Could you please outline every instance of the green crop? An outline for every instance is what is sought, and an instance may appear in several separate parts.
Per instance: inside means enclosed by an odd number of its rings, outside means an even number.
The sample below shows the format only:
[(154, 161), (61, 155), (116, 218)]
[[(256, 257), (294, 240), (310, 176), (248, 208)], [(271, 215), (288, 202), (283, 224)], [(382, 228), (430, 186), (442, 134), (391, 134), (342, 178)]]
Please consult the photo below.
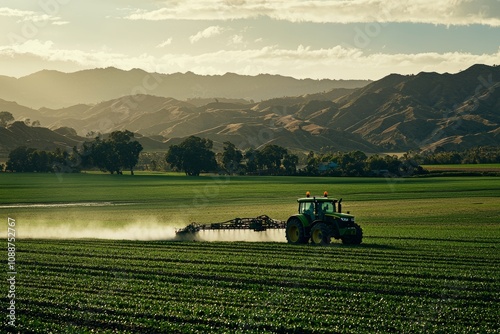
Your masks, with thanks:
[[(16, 329), (2, 322), (0, 332), (41, 333), (385, 333), (497, 333), (500, 295), (500, 256), (497, 248), (500, 238), (500, 179), (492, 177), (393, 179), (376, 178), (212, 177), (189, 178), (176, 175), (137, 175), (133, 177), (92, 174), (70, 175), (14, 174), (0, 173), (0, 219), (15, 218), (19, 238), (16, 242)], [(204, 223), (263, 214), (283, 220), (297, 211), (296, 199), (308, 192), (321, 195), (326, 189), (332, 197), (344, 198), (344, 210), (352, 212), (364, 231), (363, 245), (353, 247), (334, 242), (330, 247), (294, 246), (281, 242), (170, 242), (163, 232), (196, 221)], [(246, 238), (260, 233), (249, 231), (220, 232)], [(56, 234), (41, 238), (47, 230)], [(5, 309), (8, 301), (5, 295), (2, 299)]]
[(451, 241), (415, 237), (414, 241), (406, 238), (366, 238), (366, 244), (359, 247), (347, 247), (336, 243), (331, 247), (293, 246), (277, 243), (134, 242), (85, 240), (73, 241), (22, 240), (18, 256), (20, 268), (18, 294), (20, 314), (19, 331), (65, 331), (72, 326), (76, 331), (159, 332), (272, 332), (276, 333), (387, 332), (494, 332), (499, 329), (497, 321), (498, 311), (500, 260), (494, 250), (499, 236), (488, 241), (472, 242), (467, 238)]

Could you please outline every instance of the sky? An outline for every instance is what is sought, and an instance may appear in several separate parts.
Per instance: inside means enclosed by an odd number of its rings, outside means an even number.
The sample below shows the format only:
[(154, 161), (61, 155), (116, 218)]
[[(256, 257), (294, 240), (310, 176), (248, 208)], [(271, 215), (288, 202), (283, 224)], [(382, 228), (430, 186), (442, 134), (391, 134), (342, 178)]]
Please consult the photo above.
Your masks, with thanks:
[(421, 72), (456, 73), (478, 63), (491, 65), (500, 64), (500, 0), (203, 0), (40, 0), (34, 1), (0, 0), (0, 75), (20, 77), (45, 69), (69, 72), (93, 68), (115, 67), (126, 70), (137, 68), (160, 73), (192, 72), (204, 75), (221, 75), (227, 72), (249, 75), (264, 73), (277, 74), (298, 78), (329, 79), (366, 79), (377, 80), (392, 73), (415, 74)]

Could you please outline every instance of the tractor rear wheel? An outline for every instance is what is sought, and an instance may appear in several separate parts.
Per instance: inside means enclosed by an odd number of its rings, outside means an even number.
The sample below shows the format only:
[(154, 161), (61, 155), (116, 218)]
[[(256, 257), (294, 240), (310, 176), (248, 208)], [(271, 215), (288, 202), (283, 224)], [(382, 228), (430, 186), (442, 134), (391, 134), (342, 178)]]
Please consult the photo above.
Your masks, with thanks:
[(314, 225), (311, 230), (311, 240), (314, 245), (326, 245), (330, 244), (332, 235), (331, 237), (330, 228), (324, 223), (319, 223), (315, 225)]
[(305, 233), (304, 228), (301, 221), (297, 218), (293, 218), (288, 221), (286, 228), (286, 238), (289, 244), (304, 244), (307, 242), (307, 238), (305, 237)]
[(341, 238), (343, 243), (343, 244), (350, 245), (357, 245), (361, 244), (362, 240), (363, 233), (361, 227), (355, 223), (354, 222), (354, 226), (356, 230), (356, 234), (354, 235), (344, 236)]

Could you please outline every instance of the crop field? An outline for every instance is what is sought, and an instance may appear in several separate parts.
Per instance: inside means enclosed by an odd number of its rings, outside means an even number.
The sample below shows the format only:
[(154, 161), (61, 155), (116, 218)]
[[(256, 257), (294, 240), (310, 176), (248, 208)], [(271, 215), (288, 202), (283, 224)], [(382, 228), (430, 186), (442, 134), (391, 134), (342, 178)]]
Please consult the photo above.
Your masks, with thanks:
[[(29, 333), (378, 333), (498, 333), (500, 308), (500, 177), (444, 177), (398, 179), (382, 178), (327, 178), (206, 176), (191, 178), (173, 174), (106, 175), (94, 174), (56, 175), (0, 173), (0, 217), (7, 233), (8, 218), (15, 219), (16, 238), (15, 243), (15, 327), (8, 324), (9, 284), (3, 284), (2, 303), (5, 314), (0, 332)], [(343, 198), (345, 210), (355, 215), (364, 232), (363, 245), (346, 247), (337, 241), (326, 247), (286, 245), (283, 230), (260, 232), (245, 231), (203, 232), (198, 242), (173, 240), (175, 230), (193, 221), (205, 223), (266, 214), (277, 219), (285, 219), (297, 210), (296, 199), (309, 191), (320, 196), (326, 189), (332, 197)], [(2, 257), (5, 264), (8, 253), (4, 250)]]

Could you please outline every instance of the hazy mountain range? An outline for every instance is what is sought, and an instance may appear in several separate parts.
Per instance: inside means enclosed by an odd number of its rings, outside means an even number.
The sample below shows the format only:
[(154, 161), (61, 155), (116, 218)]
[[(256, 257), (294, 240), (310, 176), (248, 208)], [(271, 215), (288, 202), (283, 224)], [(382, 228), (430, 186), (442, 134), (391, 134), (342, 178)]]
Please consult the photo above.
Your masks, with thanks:
[(198, 75), (191, 72), (167, 74), (149, 73), (139, 69), (126, 71), (110, 67), (103, 69), (84, 70), (72, 73), (66, 73), (50, 70), (45, 70), (20, 78), (0, 76), (0, 98), (34, 108), (46, 107), (51, 108), (58, 108), (67, 107), (82, 103), (93, 104), (129, 95), (143, 94), (173, 98), (181, 100), (218, 97), (259, 101), (276, 97), (301, 95), (326, 91), (336, 88), (360, 88), (371, 82), (364, 80), (328, 80), (299, 79), (277, 75), (262, 74), (255, 76), (238, 75), (231, 73), (210, 76)]
[[(301, 151), (317, 150), (327, 146), (337, 150), (362, 150), (368, 152), (404, 151), (441, 147), (457, 149), (480, 145), (500, 145), (500, 67), (476, 65), (457, 74), (422, 73), (408, 76), (393, 74), (374, 82), (344, 82), (346, 87), (327, 90), (319, 87), (331, 81), (299, 80), (295, 81), (296, 96), (266, 99), (258, 102), (250, 102), (248, 98), (256, 99), (256, 92), (265, 92), (270, 96), (282, 96), (286, 88), (272, 87), (271, 81), (294, 82), (292, 78), (265, 75), (253, 77), (230, 75), (215, 77), (198, 77), (199, 81), (193, 80), (190, 84), (203, 86), (207, 78), (219, 80), (226, 78), (227, 82), (218, 86), (214, 83), (209, 94), (198, 99), (183, 101), (179, 98), (157, 96), (158, 91), (136, 89), (139, 94), (123, 95), (120, 89), (127, 83), (136, 82), (141, 75), (147, 87), (152, 88), (154, 75), (137, 70), (127, 72), (114, 69), (84, 71), (70, 74), (44, 71), (25, 78), (35, 78), (40, 91), (32, 96), (33, 88), (18, 92), (16, 102), (7, 102), (21, 79), (6, 80), (0, 77), (0, 110), (10, 111), (18, 119), (40, 120), (42, 126), (52, 129), (59, 137), (49, 139), (47, 129), (24, 127), (18, 123), (10, 128), (0, 130), (0, 151), (12, 147), (16, 143), (3, 139), (17, 137), (20, 142), (28, 133), (38, 131), (45, 143), (57, 141), (62, 144), (67, 137), (69, 146), (80, 140), (90, 132), (101, 133), (126, 129), (137, 132), (147, 149), (161, 150), (191, 134), (212, 139), (219, 148), (227, 139), (243, 149), (251, 147), (257, 148), (270, 143)], [(61, 108), (44, 108), (36, 109), (22, 106), (21, 100), (30, 105), (39, 104), (42, 97), (46, 97), (47, 105), (66, 104), (70, 101), (83, 101)], [(171, 88), (172, 95), (189, 97), (190, 92), (185, 90), (188, 73), (177, 78), (179, 85)], [(64, 91), (72, 94), (63, 96), (49, 91), (63, 91), (65, 81), (67, 85)], [(104, 73), (112, 73), (115, 82)], [(209, 98), (210, 94), (227, 98)], [(9, 137), (1, 131), (12, 131)], [(79, 85), (80, 96), (74, 88)], [(320, 90), (310, 93), (314, 86)]]

